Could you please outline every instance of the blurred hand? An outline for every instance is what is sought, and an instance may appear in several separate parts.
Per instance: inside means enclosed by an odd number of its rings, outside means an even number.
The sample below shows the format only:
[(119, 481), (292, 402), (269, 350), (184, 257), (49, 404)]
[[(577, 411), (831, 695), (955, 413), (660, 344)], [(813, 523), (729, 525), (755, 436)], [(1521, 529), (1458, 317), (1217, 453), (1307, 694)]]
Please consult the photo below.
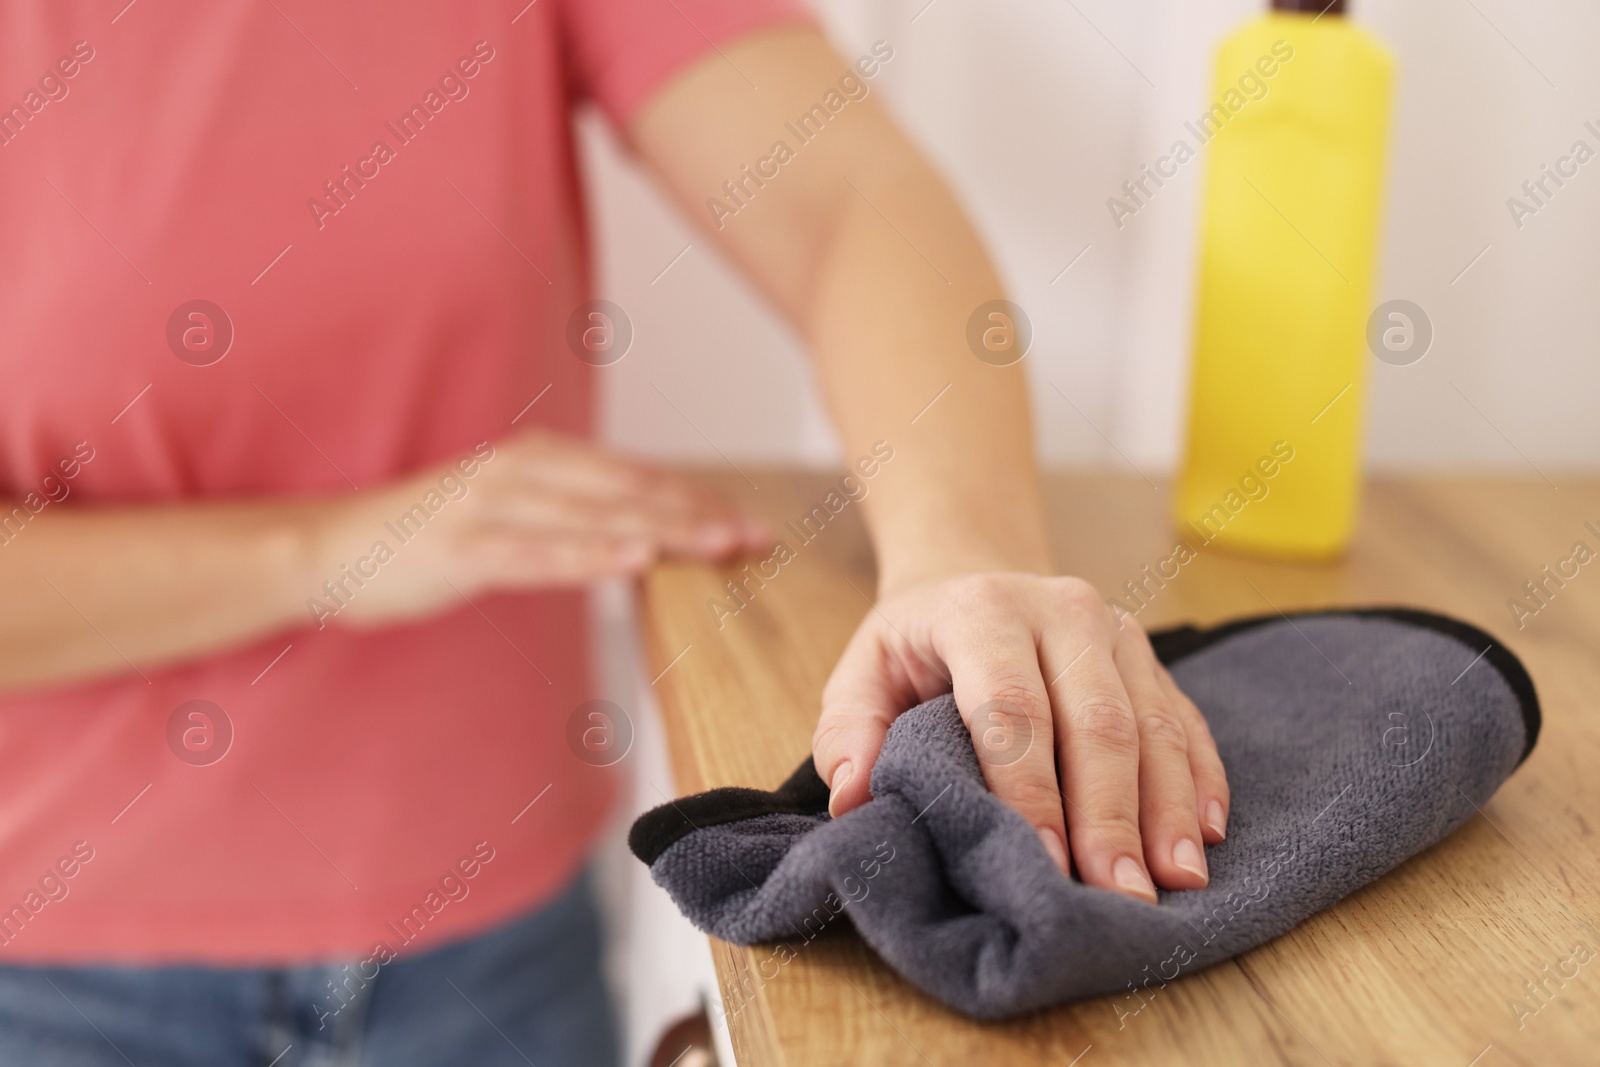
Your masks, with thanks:
[(869, 775), (891, 721), (909, 707), (952, 689), (991, 790), (1035, 827), (1048, 853), (1065, 874), (1069, 855), (1084, 883), (1155, 901), (1153, 883), (1167, 889), (1200, 888), (1209, 880), (1202, 846), (1224, 838), (1229, 799), (1226, 775), (1203, 717), (1155, 657), (1146, 635), (1130, 616), (1119, 623), (1091, 585), (1077, 578), (996, 572), (926, 582), (885, 598), (862, 622), (824, 689), (822, 711), (813, 742), (817, 771), (832, 788), (830, 811), (839, 816), (869, 799)]
[[(637, 575), (659, 556), (709, 560), (770, 548), (771, 534), (760, 522), (740, 516), (725, 500), (684, 478), (579, 441), (535, 430), (378, 489), (358, 492), (329, 504), (312, 522), (312, 574), (355, 591), (337, 612), (338, 623), (372, 627), (420, 618), (460, 604), (460, 594), (575, 585), (609, 577)], [(393, 552), (386, 561), (376, 549), (380, 540)], [(352, 571), (363, 579), (359, 588), (345, 576)], [(332, 608), (339, 605), (332, 597), (318, 593)]]

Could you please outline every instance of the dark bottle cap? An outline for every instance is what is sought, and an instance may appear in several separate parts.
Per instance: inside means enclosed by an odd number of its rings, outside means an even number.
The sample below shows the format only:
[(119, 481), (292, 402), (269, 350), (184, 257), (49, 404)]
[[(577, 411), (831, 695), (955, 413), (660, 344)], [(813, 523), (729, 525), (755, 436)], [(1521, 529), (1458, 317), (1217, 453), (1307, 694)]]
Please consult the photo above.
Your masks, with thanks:
[(1346, 0), (1272, 0), (1271, 5), (1273, 10), (1303, 13), (1310, 13), (1343, 16), (1346, 12)]

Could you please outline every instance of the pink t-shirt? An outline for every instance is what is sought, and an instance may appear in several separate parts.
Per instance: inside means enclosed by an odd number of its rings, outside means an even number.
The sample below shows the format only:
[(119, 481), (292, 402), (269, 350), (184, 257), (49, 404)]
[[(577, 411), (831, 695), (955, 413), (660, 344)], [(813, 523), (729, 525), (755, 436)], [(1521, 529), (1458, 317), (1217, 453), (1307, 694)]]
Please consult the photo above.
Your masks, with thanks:
[[(586, 434), (596, 373), (566, 343), (568, 317), (588, 296), (586, 234), (568, 113), (589, 97), (620, 125), (672, 75), (722, 41), (805, 13), (786, 0), (459, 0), (447, 3), (6, 0), (0, 11), (0, 493), (25, 503), (0, 522), (0, 568), (17, 539), (51, 537), (51, 511), (79, 504), (342, 493), (453, 459), (532, 424)], [(609, 806), (616, 773), (578, 759), (568, 741), (569, 717), (590, 697), (580, 593), (484, 596), (425, 623), (372, 632), (306, 626), (179, 667), (145, 667), (90, 684), (0, 696), (0, 961), (281, 961), (436, 946), (534, 907), (573, 876)], [(37, 597), (58, 596), (39, 575)]]

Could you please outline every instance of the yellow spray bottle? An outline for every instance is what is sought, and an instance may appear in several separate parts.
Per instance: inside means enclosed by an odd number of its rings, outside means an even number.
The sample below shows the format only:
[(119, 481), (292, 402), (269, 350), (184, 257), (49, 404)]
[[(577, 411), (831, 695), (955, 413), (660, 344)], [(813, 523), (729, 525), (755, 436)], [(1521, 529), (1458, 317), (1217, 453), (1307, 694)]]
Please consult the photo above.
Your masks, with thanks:
[(1352, 533), (1359, 479), (1366, 351), (1364, 339), (1373, 288), (1384, 159), (1393, 79), (1393, 62), (1375, 39), (1345, 19), (1343, 0), (1274, 0), (1274, 10), (1231, 35), (1218, 52), (1212, 107), (1190, 128), (1207, 146), (1188, 447), (1175, 498), (1176, 518), (1188, 541), (1280, 556), (1314, 558), (1338, 554)]

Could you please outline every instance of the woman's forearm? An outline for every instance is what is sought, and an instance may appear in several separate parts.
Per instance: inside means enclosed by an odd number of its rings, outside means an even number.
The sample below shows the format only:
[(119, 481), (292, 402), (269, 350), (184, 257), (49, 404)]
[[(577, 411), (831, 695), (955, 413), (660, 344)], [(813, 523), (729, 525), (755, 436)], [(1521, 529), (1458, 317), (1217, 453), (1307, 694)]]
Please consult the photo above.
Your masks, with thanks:
[(140, 671), (238, 646), (280, 629), (311, 626), (383, 627), (424, 620), (456, 608), (479, 592), (541, 590), (638, 573), (658, 556), (712, 559), (770, 544), (770, 533), (694, 483), (635, 460), (539, 430), (530, 430), (388, 484), (330, 497), (144, 507), (51, 507), (0, 547), (0, 663), (0, 692)]
[(242, 643), (306, 619), (305, 600), (309, 574), (305, 530), (306, 505), (283, 501), (169, 506), (64, 506), (48, 509), (0, 547), (0, 601), (8, 606), (0, 616), (0, 692), (154, 668)]
[(862, 452), (879, 437), (896, 447), (891, 476), (880, 478), (864, 503), (879, 559), (880, 589), (886, 595), (931, 578), (990, 570), (1050, 571), (1024, 375), (1020, 363), (999, 368), (979, 359), (967, 346), (967, 322), (975, 308), (1002, 295), (1001, 284), (959, 207), (931, 171), (921, 165), (861, 181), (861, 194), (845, 199), (821, 260), (818, 283), (805, 320), (825, 392), (850, 457)]
[[(806, 336), (850, 463), (881, 439), (896, 449), (892, 470), (876, 480), (865, 502), (886, 594), (926, 578), (966, 571), (1050, 569), (1022, 369), (983, 362), (966, 344), (967, 321), (981, 304), (1004, 296), (1000, 282), (964, 212), (930, 165), (879, 107), (871, 82), (895, 53), (884, 41), (854, 63), (836, 54), (816, 30), (802, 27), (753, 35), (684, 74), (643, 109), (631, 128), (633, 141), (688, 210)], [(825, 128), (801, 141), (791, 120), (832, 98)], [(737, 72), (746, 70), (762, 90), (752, 93)]]

